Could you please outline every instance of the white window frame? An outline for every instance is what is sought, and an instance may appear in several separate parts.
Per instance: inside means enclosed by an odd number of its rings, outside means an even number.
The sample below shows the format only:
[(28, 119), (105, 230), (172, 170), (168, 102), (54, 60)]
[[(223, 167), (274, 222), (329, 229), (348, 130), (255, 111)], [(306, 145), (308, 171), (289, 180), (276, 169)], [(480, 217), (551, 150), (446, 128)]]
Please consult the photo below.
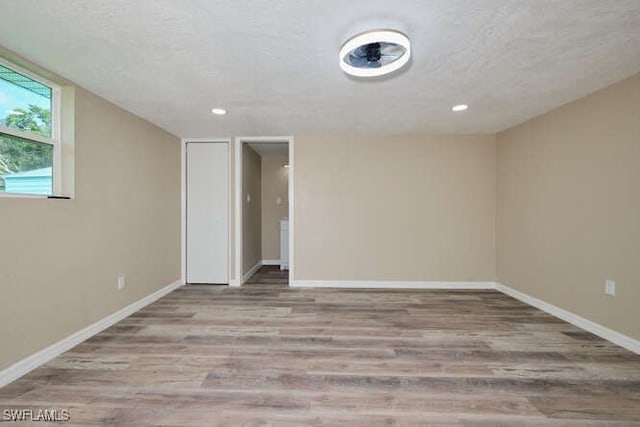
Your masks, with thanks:
[(61, 183), (62, 169), (61, 138), (61, 92), (62, 88), (58, 85), (36, 74), (0, 57), (0, 65), (10, 69), (50, 88), (52, 92), (51, 103), (51, 137), (47, 138), (40, 135), (15, 129), (5, 127), (0, 125), (0, 133), (17, 137), (34, 142), (48, 144), (53, 146), (52, 183), (52, 194), (28, 194), (0, 192), (0, 197), (46, 197), (52, 195), (58, 195), (62, 193), (62, 181)]

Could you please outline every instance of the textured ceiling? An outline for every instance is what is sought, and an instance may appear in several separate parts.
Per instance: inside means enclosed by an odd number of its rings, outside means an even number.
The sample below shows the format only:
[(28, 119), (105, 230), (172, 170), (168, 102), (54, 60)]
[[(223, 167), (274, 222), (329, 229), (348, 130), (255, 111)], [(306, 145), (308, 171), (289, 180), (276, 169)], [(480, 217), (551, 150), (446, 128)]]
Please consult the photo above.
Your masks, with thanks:
[[(175, 134), (184, 137), (351, 132), (356, 133), (468, 133), (500, 131), (640, 71), (640, 0), (153, 0), (0, 0), (0, 43)], [(355, 33), (374, 28), (393, 28), (407, 33), (412, 41), (413, 59), (406, 69), (390, 77), (368, 82), (345, 76), (338, 66), (337, 53), (342, 43)], [(469, 111), (454, 115), (449, 107), (462, 102), (470, 104)], [(226, 107), (228, 114), (222, 117), (210, 115), (212, 106)]]

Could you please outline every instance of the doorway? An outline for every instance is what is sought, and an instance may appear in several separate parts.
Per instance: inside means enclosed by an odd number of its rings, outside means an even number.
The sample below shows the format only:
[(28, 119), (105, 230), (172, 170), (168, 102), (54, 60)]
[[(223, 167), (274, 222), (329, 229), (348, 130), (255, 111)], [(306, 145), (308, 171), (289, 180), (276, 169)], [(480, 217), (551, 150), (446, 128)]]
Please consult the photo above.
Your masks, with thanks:
[(232, 284), (242, 285), (264, 265), (271, 269), (278, 268), (288, 272), (288, 284), (292, 282), (294, 265), (293, 254), (293, 190), (294, 186), (293, 137), (243, 137), (235, 139), (235, 272), (236, 280)]

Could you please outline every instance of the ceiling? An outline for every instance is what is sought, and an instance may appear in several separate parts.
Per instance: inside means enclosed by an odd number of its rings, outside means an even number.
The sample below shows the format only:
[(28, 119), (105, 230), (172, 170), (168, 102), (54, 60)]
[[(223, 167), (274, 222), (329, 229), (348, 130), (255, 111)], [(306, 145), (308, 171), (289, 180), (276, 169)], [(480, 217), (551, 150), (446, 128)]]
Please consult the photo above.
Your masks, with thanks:
[[(217, 137), (237, 135), (294, 135), (304, 133), (493, 133), (514, 125), (640, 71), (640, 0), (629, 0), (155, 0), (2, 0), (1, 44), (179, 136), (184, 137)], [(377, 28), (393, 28), (406, 33), (412, 41), (413, 58), (408, 67), (390, 77), (362, 81), (343, 74), (338, 64), (338, 50), (344, 41), (360, 31)], [(456, 103), (469, 103), (470, 110), (455, 115), (449, 109)], [(214, 105), (228, 109), (227, 116), (214, 116), (209, 112)]]
[(259, 143), (247, 143), (253, 150), (257, 152), (260, 157), (288, 157), (288, 143), (266, 143), (263, 142)]

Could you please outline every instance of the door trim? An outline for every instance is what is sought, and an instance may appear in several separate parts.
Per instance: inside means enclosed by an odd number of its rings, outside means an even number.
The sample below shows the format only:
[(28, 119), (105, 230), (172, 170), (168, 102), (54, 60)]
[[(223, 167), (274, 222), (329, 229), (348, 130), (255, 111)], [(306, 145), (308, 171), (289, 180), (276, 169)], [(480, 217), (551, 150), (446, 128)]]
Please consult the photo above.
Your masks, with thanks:
[[(186, 284), (186, 266), (187, 262), (186, 255), (186, 229), (187, 225), (186, 206), (187, 202), (186, 193), (187, 160), (186, 155), (186, 143), (226, 143), (228, 146), (228, 181), (231, 186), (232, 171), (231, 150), (231, 138), (182, 138), (180, 143), (181, 153), (181, 280), (182, 284)], [(228, 270), (227, 274), (229, 285), (233, 285), (232, 274), (233, 270), (232, 255), (232, 240), (233, 236), (231, 224), (231, 220), (233, 213), (231, 195), (231, 187), (228, 192), (228, 215), (229, 219), (228, 230)]]

